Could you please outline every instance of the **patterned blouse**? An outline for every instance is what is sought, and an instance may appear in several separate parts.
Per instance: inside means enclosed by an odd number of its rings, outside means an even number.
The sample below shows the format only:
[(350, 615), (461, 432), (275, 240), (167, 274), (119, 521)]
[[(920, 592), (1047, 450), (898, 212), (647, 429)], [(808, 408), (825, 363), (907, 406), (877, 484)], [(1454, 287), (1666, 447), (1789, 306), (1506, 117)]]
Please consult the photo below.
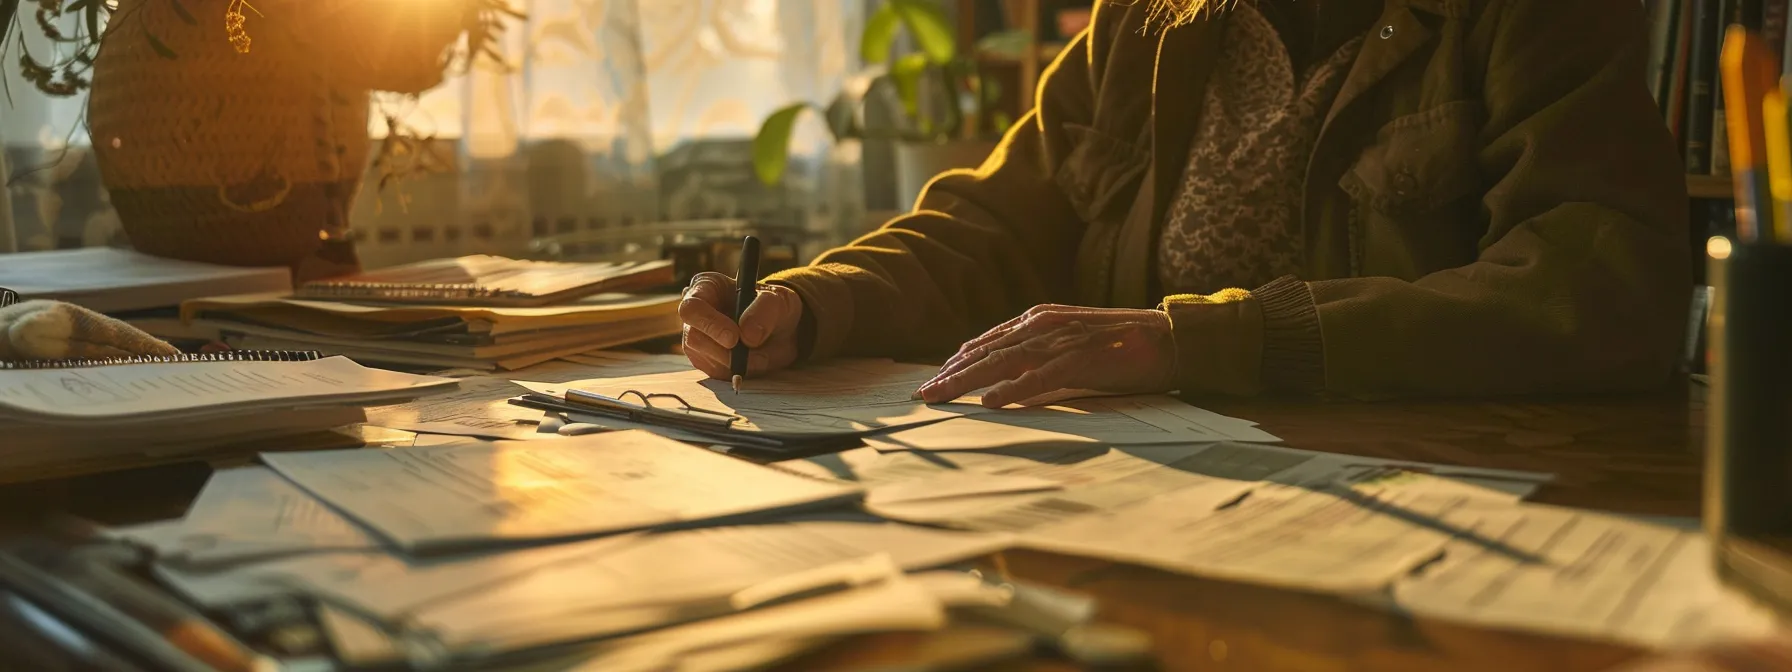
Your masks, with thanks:
[(1160, 237), (1157, 256), (1159, 279), (1164, 294), (1206, 294), (1229, 288), (1254, 288), (1284, 275), (1298, 274), (1302, 266), (1301, 195), (1306, 164), (1326, 111), (1330, 108), (1363, 42), (1360, 34), (1324, 58), (1314, 57), (1297, 76), (1295, 60), (1272, 22), (1251, 2), (1234, 3), (1217, 69), (1211, 74), (1186, 171)]

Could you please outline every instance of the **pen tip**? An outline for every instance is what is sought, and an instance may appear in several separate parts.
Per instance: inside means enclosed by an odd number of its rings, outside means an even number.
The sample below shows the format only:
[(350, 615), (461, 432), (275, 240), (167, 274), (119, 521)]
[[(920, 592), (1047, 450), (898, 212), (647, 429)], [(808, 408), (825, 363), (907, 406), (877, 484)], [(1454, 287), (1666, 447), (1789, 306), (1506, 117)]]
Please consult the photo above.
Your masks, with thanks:
[(734, 393), (738, 394), (740, 390), (742, 381), (742, 376), (736, 375), (732, 377), (731, 385)]

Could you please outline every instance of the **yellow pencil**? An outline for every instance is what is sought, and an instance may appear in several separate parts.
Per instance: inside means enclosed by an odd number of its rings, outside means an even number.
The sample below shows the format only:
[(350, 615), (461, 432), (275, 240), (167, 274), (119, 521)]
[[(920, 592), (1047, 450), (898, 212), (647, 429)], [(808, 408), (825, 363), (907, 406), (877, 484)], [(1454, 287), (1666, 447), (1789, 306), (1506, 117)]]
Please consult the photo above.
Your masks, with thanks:
[(1768, 91), (1763, 100), (1763, 119), (1769, 190), (1772, 201), (1772, 225), (1762, 229), (1772, 231), (1774, 240), (1792, 242), (1792, 119), (1788, 118), (1787, 95), (1792, 79), (1782, 80), (1780, 88)]
[(1775, 88), (1777, 63), (1763, 39), (1734, 23), (1727, 29), (1720, 59), (1720, 72), (1725, 105), (1731, 168), (1733, 176), (1739, 240), (1749, 241), (1772, 235), (1771, 199), (1768, 188), (1762, 102), (1767, 92)]

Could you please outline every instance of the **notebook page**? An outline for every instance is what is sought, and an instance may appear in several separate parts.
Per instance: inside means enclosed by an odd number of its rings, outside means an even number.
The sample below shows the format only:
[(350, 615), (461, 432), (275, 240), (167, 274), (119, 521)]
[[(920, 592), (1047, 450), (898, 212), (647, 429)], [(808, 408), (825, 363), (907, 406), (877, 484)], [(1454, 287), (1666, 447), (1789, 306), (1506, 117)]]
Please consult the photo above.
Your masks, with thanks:
[(0, 371), (0, 414), (20, 415), (46, 421), (92, 419), (122, 420), (156, 416), (176, 416), (197, 411), (214, 412), (241, 407), (288, 406), (296, 402), (356, 402), (456, 385), (452, 379), (365, 368), (343, 357), (335, 357), (303, 362), (199, 362), (113, 366), (86, 368)]

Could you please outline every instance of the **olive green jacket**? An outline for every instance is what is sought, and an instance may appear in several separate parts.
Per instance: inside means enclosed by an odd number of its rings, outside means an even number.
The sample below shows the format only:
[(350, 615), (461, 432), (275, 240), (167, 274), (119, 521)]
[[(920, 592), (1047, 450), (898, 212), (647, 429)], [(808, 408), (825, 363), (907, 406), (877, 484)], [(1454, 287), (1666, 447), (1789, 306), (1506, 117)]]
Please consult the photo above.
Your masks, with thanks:
[(1145, 25), (1147, 2), (1097, 2), (1092, 26), (1071, 43), (1044, 75), (1035, 106), (979, 169), (944, 173), (928, 186), (916, 210), (802, 268), (770, 277), (800, 293), (813, 326), (810, 356), (939, 354), (1038, 303), (1165, 308), (1178, 344), (1178, 381), (1184, 393), (1328, 392), (1363, 397), (1637, 390), (1666, 384), (1682, 342), (1691, 286), (1687, 194), (1676, 147), (1644, 85), (1645, 32), (1635, 0), (1331, 0), (1383, 5), (1316, 141), (1303, 184), (1304, 274), (1207, 296), (1160, 296), (1154, 248), (1182, 173), (1227, 18), (1223, 13), (1167, 30)]

